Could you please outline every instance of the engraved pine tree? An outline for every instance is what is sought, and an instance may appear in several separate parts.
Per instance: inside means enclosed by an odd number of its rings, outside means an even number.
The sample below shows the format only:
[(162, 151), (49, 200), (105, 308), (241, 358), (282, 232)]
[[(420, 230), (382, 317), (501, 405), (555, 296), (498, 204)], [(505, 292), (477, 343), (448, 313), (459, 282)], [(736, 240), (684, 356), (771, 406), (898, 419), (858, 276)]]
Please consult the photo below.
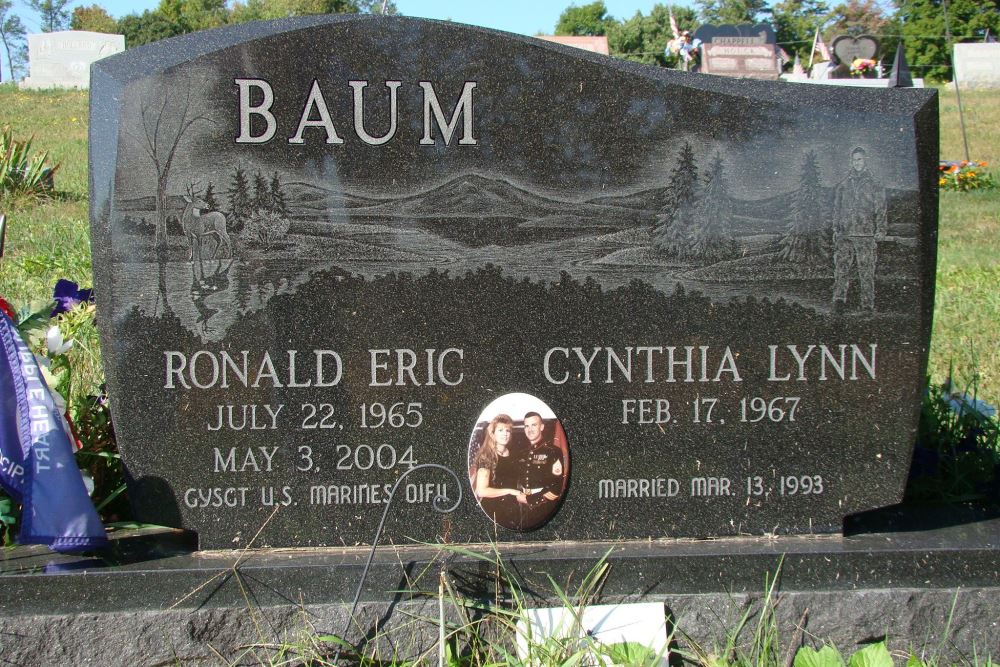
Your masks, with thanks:
[(262, 173), (258, 171), (254, 177), (252, 204), (254, 213), (258, 213), (272, 210), (272, 198), (269, 183)]
[(791, 219), (785, 233), (780, 242), (780, 248), (777, 256), (779, 260), (792, 263), (825, 262), (831, 258), (830, 227), (825, 215), (824, 192), (820, 184), (820, 177), (817, 157), (814, 151), (807, 151), (804, 156), (798, 188), (794, 194), (791, 204)]
[(210, 181), (207, 185), (205, 190), (201, 197), (207, 205), (206, 212), (215, 211), (219, 210), (217, 198), (213, 185)]
[(246, 173), (241, 166), (236, 165), (227, 194), (229, 201), (230, 214), (236, 230), (241, 230), (246, 220), (250, 217), (252, 210), (249, 181)]
[(282, 188), (278, 172), (274, 171), (270, 184), (271, 201), (273, 210), (283, 216), (288, 216), (288, 211), (287, 198)]
[(732, 202), (726, 191), (724, 178), (722, 157), (717, 153), (707, 174), (702, 195), (695, 208), (689, 235), (688, 256), (701, 261), (714, 262), (732, 258), (737, 254), (737, 247), (731, 231)]
[(657, 220), (652, 233), (652, 241), (655, 248), (671, 256), (681, 256), (687, 251), (689, 240), (690, 215), (697, 196), (698, 176), (694, 152), (690, 144), (685, 142), (678, 157), (677, 164), (672, 172), (666, 196), (666, 202), (657, 216)]

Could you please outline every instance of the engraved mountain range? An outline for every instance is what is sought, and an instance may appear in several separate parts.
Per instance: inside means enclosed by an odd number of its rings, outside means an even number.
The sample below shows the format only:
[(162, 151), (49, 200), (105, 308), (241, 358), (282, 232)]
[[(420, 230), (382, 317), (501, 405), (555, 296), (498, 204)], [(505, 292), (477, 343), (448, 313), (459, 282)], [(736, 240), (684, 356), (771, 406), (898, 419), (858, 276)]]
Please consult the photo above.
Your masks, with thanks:
[(576, 201), (547, 196), (515, 184), (503, 178), (489, 177), (474, 173), (466, 173), (453, 177), (430, 189), (398, 197), (378, 197), (369, 195), (339, 194), (321, 187), (300, 182), (289, 184), (289, 203), (293, 212), (316, 214), (321, 211), (331, 214), (344, 209), (352, 215), (369, 215), (373, 217), (438, 218), (505, 218), (526, 221), (557, 215), (570, 215), (577, 219), (599, 221), (604, 225), (638, 222), (640, 212), (653, 213), (658, 206), (658, 201), (648, 201), (645, 206), (607, 201)]
[[(600, 227), (606, 230), (623, 229), (654, 223), (658, 215), (665, 212), (670, 192), (668, 186), (654, 187), (628, 193), (558, 197), (519, 185), (506, 178), (471, 172), (456, 175), (429, 189), (398, 196), (367, 194), (329, 188), (299, 180), (289, 180), (282, 185), (291, 219), (320, 223), (348, 216), (357, 221), (390, 221), (394, 219), (421, 220), (434, 227), (433, 220), (447, 226), (449, 221), (517, 224), (522, 229), (556, 228), (585, 230)], [(796, 193), (791, 191), (760, 199), (743, 199), (729, 195), (734, 235), (738, 236), (785, 232)], [(915, 212), (909, 193), (888, 189), (890, 220), (909, 220)], [(118, 202), (119, 209), (125, 211), (150, 211), (154, 209), (154, 196), (145, 196)], [(833, 187), (821, 188), (821, 202), (816, 202), (818, 212), (829, 208)], [(184, 205), (181, 195), (169, 195), (167, 207), (179, 211)], [(220, 193), (222, 208), (226, 208), (224, 194)]]
[[(501, 178), (470, 173), (456, 176), (433, 188), (399, 197), (339, 193), (304, 182), (288, 183), (289, 203), (292, 213), (312, 218), (321, 213), (329, 215), (342, 211), (353, 216), (370, 216), (374, 218), (457, 218), (508, 219), (524, 222), (533, 221), (535, 225), (571, 226), (574, 221), (582, 228), (594, 225), (624, 228), (636, 224), (652, 222), (662, 212), (669, 199), (669, 186), (655, 187), (629, 193), (602, 195), (586, 198), (558, 198), (534, 191)], [(731, 214), (738, 223), (733, 231), (737, 234), (783, 233), (796, 193), (791, 191), (760, 199), (746, 199), (730, 196)], [(912, 215), (909, 193), (888, 189), (887, 194), (890, 209), (899, 208), (898, 215), (890, 215), (890, 219), (909, 219)], [(832, 198), (833, 188), (820, 188), (825, 201), (817, 202), (817, 209), (825, 209)]]

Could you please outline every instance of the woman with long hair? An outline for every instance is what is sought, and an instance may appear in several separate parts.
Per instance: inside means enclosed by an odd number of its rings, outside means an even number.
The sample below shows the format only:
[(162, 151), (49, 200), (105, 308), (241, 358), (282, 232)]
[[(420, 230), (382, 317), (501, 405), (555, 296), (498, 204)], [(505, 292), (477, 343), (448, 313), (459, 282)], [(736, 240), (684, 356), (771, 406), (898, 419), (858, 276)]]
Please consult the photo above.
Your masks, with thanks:
[(520, 528), (521, 507), (524, 502), (525, 496), (517, 486), (518, 466), (510, 447), (513, 436), (513, 420), (507, 414), (498, 414), (490, 421), (485, 430), (484, 439), (475, 457), (475, 474), (473, 489), (480, 504), (489, 516), (502, 526), (515, 529)]

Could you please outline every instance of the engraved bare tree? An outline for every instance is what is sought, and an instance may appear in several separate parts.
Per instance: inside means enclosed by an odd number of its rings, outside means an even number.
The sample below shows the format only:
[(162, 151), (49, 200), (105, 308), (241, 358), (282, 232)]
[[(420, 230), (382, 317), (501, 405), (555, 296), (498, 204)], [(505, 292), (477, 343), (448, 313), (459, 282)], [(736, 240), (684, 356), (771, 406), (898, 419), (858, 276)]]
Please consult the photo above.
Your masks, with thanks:
[(187, 85), (172, 85), (168, 87), (161, 83), (146, 92), (139, 112), (143, 133), (142, 147), (152, 162), (157, 174), (155, 202), (155, 239), (158, 250), (164, 248), (166, 240), (168, 204), (167, 199), (169, 177), (181, 140), (194, 124), (202, 121), (212, 123), (212, 119), (192, 108), (196, 92), (203, 90), (203, 86)]

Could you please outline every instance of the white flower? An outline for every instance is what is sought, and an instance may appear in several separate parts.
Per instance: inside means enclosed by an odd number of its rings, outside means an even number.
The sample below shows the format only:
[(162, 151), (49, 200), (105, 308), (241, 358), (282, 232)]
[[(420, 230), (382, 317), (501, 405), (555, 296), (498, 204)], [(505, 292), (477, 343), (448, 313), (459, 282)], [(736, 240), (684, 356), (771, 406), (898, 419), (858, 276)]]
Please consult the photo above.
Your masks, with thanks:
[(65, 353), (73, 346), (73, 340), (64, 341), (63, 336), (58, 326), (54, 325), (48, 329), (46, 336), (46, 343), (49, 355), (60, 355)]

